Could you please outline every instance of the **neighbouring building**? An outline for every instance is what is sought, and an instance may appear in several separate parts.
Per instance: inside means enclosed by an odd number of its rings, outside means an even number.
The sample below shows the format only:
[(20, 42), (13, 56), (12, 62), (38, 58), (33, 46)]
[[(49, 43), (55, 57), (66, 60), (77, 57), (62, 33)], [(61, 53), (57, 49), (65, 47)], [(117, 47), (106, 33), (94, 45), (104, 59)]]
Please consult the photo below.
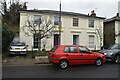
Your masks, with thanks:
[(2, 14), (0, 12), (0, 27), (2, 27)]
[[(105, 18), (103, 17), (97, 17), (93, 10), (90, 15), (80, 14), (81, 13), (66, 12), (62, 11), (61, 14), (62, 27), (60, 40), (62, 46), (63, 45), (67, 45), (67, 44), (71, 45), (75, 44), (76, 45), (82, 45), (87, 47), (93, 50), (98, 50), (100, 49), (100, 45), (101, 41), (103, 44), (103, 23)], [(47, 10), (23, 10), (18, 12), (20, 12), (20, 31), (19, 38), (20, 36), (20, 41), (26, 42), (27, 45), (29, 45), (28, 49), (31, 50), (32, 48), (37, 50), (38, 48), (38, 39), (36, 37), (32, 36), (26, 36), (24, 32), (21, 29), (22, 26), (24, 26), (25, 22), (28, 18), (28, 17), (34, 20), (41, 16), (52, 16), (54, 19), (54, 25), (58, 26), (59, 20), (59, 11)], [(46, 46), (44, 47), (48, 50), (50, 50), (53, 46), (58, 44), (58, 32), (51, 37), (46, 40), (44, 38), (41, 42), (41, 48), (43, 48), (43, 41), (46, 41)], [(101, 36), (102, 40), (100, 39), (99, 35)]]
[(104, 22), (104, 46), (107, 48), (112, 45), (116, 43), (120, 43), (120, 19), (119, 14), (118, 12), (116, 16), (109, 19), (106, 19)]

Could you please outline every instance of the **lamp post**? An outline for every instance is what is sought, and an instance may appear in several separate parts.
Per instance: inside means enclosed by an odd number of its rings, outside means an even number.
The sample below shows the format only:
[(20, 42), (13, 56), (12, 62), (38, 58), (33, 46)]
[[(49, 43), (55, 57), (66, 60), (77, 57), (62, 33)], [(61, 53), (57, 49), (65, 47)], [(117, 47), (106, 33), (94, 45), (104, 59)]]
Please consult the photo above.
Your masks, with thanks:
[(61, 21), (61, 0), (60, 0), (59, 13), (59, 28), (58, 26), (59, 33), (59, 46), (61, 43), (61, 28), (62, 30)]

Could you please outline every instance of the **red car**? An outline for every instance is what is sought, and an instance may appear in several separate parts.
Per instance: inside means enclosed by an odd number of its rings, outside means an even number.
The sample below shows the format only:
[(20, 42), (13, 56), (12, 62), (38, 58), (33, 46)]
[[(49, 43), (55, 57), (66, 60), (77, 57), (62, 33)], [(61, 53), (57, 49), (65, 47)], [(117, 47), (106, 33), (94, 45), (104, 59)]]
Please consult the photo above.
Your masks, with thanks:
[(49, 61), (49, 62), (53, 63), (58, 64), (60, 68), (64, 69), (65, 68), (69, 66), (67, 65), (71, 65), (84, 64), (94, 64), (98, 66), (102, 65), (102, 62), (103, 64), (106, 60), (105, 56), (102, 54), (96, 53), (91, 51), (87, 48), (83, 46), (73, 45), (62, 45), (58, 46), (55, 46), (51, 49), (48, 57)]

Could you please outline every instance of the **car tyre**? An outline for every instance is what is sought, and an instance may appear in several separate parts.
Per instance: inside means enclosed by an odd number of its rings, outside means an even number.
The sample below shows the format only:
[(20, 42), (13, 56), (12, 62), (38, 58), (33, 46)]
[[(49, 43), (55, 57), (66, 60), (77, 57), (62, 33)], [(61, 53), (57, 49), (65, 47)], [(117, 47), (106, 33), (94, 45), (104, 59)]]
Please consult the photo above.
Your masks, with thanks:
[(102, 59), (98, 58), (95, 62), (96, 67), (97, 66), (101, 66), (103, 63)]
[(68, 67), (68, 61), (66, 60), (61, 60), (59, 63), (59, 67), (62, 69), (64, 69)]
[(120, 55), (116, 55), (114, 59), (114, 61), (117, 65), (118, 64), (120, 63)]

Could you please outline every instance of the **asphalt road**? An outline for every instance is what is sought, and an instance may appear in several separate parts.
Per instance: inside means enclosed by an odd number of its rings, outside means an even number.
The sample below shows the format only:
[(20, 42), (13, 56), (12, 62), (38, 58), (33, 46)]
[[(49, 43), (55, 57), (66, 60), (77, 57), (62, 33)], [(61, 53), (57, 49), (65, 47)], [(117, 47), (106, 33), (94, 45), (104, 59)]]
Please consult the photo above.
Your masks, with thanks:
[(3, 66), (2, 69), (2, 77), (5, 78), (118, 78), (119, 72), (118, 74), (119, 70), (118, 68), (119, 66), (117, 64), (107, 63), (99, 67), (92, 65), (83, 65), (71, 66), (66, 69), (60, 69), (56, 66), (49, 64), (37, 64), (29, 66), (14, 66), (16, 65), (12, 66), (14, 65), (10, 66)]

